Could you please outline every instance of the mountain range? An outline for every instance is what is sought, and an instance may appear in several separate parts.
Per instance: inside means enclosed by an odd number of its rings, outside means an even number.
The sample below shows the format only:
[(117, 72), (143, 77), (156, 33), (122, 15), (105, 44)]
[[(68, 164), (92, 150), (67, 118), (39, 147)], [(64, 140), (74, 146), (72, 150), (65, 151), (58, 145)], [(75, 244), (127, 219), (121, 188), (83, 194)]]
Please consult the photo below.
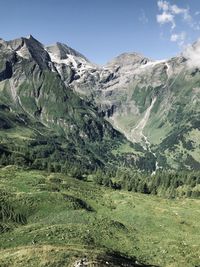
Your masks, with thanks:
[(155, 61), (137, 53), (123, 53), (102, 67), (90, 62), (85, 56), (64, 44), (60, 43), (50, 46), (43, 45), (33, 37), (29, 36), (10, 41), (0, 40), (0, 148), (3, 156), (2, 163), (7, 157), (11, 161), (16, 161), (22, 164), (35, 166), (35, 168), (46, 168), (48, 164), (58, 170), (72, 166), (76, 163), (79, 168), (88, 169), (95, 169), (101, 167), (109, 168), (111, 166), (128, 166), (132, 168), (153, 172), (159, 169), (184, 170), (200, 170), (200, 69), (196, 63), (192, 65), (195, 52), (200, 45), (197, 41), (188, 51), (168, 60)]

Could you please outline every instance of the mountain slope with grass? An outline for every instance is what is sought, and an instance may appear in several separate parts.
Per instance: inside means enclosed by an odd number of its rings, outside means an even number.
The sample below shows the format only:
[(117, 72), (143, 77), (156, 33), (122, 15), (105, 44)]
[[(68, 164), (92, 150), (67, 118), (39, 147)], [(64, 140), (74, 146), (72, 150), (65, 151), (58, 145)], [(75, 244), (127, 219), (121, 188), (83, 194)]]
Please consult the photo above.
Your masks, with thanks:
[[(31, 36), (27, 38), (21, 38), (11, 41), (0, 41), (0, 130), (1, 147), (3, 157), (1, 164), (6, 165), (6, 156), (8, 163), (18, 163), (24, 165), (32, 165), (34, 168), (43, 169), (49, 168), (58, 171), (75, 167), (81, 171), (116, 165), (116, 161), (120, 165), (129, 165), (139, 168), (140, 161), (145, 159), (145, 150), (140, 146), (134, 145), (130, 142), (118, 131), (113, 128), (111, 124), (104, 119), (92, 102), (82, 98), (72, 91), (62, 78), (55, 63), (51, 61), (50, 53), (44, 46)], [(81, 57), (83, 56), (70, 49), (65, 46), (64, 52), (71, 53), (71, 58), (74, 56)], [(65, 78), (71, 79), (70, 64), (68, 64), (69, 74), (66, 70)], [(112, 151), (116, 150), (121, 151), (120, 158)], [(122, 151), (124, 146), (128, 148), (128, 153)], [(155, 167), (154, 162), (150, 168), (151, 172)], [(87, 61), (84, 57), (82, 60)]]
[(19, 168), (8, 166), (0, 170), (1, 189), (0, 232), (0, 262), (2, 267), (49, 266), (74, 266), (76, 262), (84, 259), (89, 266), (133, 266), (154, 266), (187, 267), (198, 266), (199, 262), (199, 199), (164, 199), (159, 197), (124, 191), (115, 190), (95, 185), (88, 175), (87, 181), (80, 181), (73, 177), (60, 174), (37, 171), (23, 170)]

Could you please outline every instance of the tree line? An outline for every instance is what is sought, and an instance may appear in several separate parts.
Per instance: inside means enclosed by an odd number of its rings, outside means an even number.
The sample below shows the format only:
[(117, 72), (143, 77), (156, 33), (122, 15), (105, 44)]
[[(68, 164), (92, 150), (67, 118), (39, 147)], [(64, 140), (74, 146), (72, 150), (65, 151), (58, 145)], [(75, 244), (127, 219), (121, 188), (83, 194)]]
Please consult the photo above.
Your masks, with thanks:
[[(93, 181), (97, 184), (119, 190), (123, 189), (125, 190), (147, 194), (152, 194), (171, 198), (180, 197), (185, 197), (200, 198), (200, 172), (189, 171), (191, 172), (183, 171), (178, 172), (172, 171), (160, 170), (154, 175), (144, 172), (133, 170), (129, 168), (116, 167), (115, 165), (111, 165), (109, 168), (104, 166), (101, 167), (99, 163), (95, 163), (95, 158), (94, 161), (93, 168), (88, 168), (87, 163), (87, 159), (80, 157), (80, 160), (74, 157), (75, 154), (72, 147), (68, 146), (66, 152), (57, 144), (48, 142), (44, 144), (33, 141), (29, 146), (18, 146), (14, 148), (14, 144), (10, 144), (11, 148), (9, 151), (2, 146), (0, 146), (0, 166), (13, 165), (24, 167), (28, 167), (32, 169), (45, 170), (49, 172), (56, 172), (66, 174), (78, 179), (86, 179), (88, 175), (92, 176)], [(8, 152), (14, 149), (12, 153)]]

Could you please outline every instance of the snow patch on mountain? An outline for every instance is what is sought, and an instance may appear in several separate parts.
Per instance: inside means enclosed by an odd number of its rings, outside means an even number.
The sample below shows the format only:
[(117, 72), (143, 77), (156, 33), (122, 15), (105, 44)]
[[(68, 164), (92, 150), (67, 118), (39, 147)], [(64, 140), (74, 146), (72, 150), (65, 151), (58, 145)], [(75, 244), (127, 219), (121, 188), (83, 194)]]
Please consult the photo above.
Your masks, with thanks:
[(164, 63), (167, 61), (165, 59), (163, 60), (151, 61), (146, 63), (146, 64), (140, 66), (141, 69), (149, 67), (153, 67), (157, 65), (158, 64)]

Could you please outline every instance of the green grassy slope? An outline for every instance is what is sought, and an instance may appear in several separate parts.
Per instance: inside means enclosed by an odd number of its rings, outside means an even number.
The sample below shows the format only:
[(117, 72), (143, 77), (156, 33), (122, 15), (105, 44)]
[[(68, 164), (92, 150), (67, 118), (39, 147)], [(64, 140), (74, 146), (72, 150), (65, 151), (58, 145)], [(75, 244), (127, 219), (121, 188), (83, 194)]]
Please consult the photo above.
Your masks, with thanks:
[[(106, 260), (110, 261), (111, 266), (120, 265), (111, 261), (118, 255), (124, 255), (132, 260), (132, 265), (135, 260), (148, 264), (153, 264), (158, 266), (181, 267), (199, 266), (199, 249), (200, 245), (199, 236), (200, 227), (199, 200), (187, 199), (172, 200), (136, 193), (113, 190), (95, 185), (91, 182), (77, 180), (69, 176), (38, 171), (30, 171), (8, 166), (0, 170), (0, 189), (1, 193), (0, 202), (0, 266), (4, 267), (27, 266), (72, 266), (75, 261), (86, 255), (91, 262), (103, 257), (104, 261), (100, 266), (104, 266)], [(115, 256), (108, 259), (111, 254)]]

